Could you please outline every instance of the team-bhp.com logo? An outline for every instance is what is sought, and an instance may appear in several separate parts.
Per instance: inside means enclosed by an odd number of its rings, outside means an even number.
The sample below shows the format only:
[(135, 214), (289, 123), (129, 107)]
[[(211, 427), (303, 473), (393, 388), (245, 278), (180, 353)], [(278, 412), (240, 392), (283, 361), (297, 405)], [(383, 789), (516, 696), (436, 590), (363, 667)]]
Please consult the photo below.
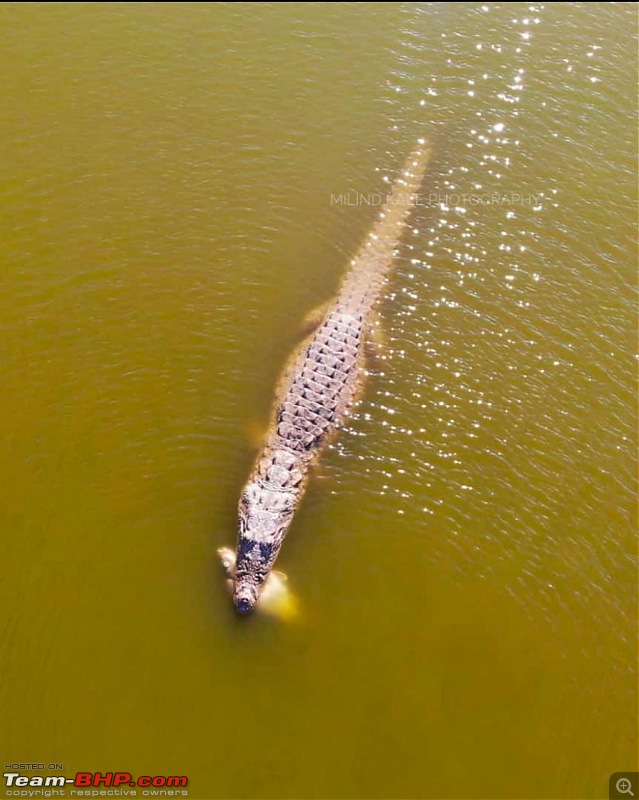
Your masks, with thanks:
[[(122, 787), (127, 786), (145, 788), (185, 788), (188, 784), (188, 778), (184, 776), (141, 776), (135, 779), (129, 772), (111, 772), (101, 773), (79, 772), (73, 777), (59, 776), (31, 776), (22, 774), (18, 772), (3, 772), (6, 788), (23, 789), (29, 787), (45, 787), (49, 788), (71, 786), (79, 788), (98, 787)], [(13, 792), (18, 796), (22, 795), (22, 792)], [(13, 794), (7, 790), (6, 795)]]

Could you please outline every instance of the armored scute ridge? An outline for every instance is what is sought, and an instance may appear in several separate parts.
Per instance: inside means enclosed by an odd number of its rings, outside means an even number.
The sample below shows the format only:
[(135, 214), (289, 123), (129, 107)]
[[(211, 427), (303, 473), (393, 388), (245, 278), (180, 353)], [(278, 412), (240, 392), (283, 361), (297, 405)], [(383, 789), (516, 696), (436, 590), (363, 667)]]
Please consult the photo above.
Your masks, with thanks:
[(263, 446), (239, 500), (238, 537), (235, 559), (226, 548), (219, 552), (232, 578), (234, 606), (239, 613), (246, 614), (253, 610), (276, 560), (296, 509), (304, 493), (311, 464), (337, 429), (354, 401), (364, 374), (364, 346), (371, 336), (374, 306), (379, 297), (428, 163), (431, 150), (421, 141), (409, 158), (382, 211), (356, 256), (337, 294), (315, 330), (291, 356), (280, 381), (272, 421)]

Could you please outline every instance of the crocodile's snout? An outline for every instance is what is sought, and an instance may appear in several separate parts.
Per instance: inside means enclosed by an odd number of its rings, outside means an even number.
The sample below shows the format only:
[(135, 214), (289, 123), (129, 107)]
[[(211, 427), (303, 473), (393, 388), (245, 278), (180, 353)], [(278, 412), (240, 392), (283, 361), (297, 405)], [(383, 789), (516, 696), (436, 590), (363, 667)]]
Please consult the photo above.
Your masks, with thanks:
[(236, 611), (242, 615), (246, 615), (250, 613), (254, 610), (258, 598), (257, 591), (251, 586), (243, 586), (236, 589), (233, 600)]

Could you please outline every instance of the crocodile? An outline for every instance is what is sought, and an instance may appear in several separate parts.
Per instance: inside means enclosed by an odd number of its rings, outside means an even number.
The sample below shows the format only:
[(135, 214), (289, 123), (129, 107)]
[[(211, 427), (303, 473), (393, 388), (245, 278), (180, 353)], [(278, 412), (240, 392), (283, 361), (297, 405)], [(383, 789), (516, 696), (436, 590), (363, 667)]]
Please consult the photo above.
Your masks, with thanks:
[(376, 305), (396, 254), (400, 239), (424, 176), (431, 153), (430, 147), (420, 139), (408, 158), (372, 228), (353, 259), (336, 295), (328, 304), (316, 328), (291, 355), (281, 375), (269, 429), (239, 500), (237, 549), (235, 553), (228, 548), (219, 548), (218, 553), (229, 576), (235, 610), (244, 616), (254, 610), (268, 581), (273, 582), (280, 574), (272, 571), (293, 518), (307, 487), (310, 470), (322, 450), (334, 435), (359, 395), (365, 372), (365, 350), (373, 339), (376, 323)]

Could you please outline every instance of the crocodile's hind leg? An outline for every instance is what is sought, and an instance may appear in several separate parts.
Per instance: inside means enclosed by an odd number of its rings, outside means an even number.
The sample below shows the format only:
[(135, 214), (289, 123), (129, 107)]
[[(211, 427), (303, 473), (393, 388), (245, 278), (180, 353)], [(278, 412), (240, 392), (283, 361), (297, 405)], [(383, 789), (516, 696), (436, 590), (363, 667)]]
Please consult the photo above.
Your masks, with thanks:
[(381, 362), (386, 360), (388, 353), (388, 345), (384, 329), (382, 325), (380, 314), (375, 314), (371, 324), (368, 326), (364, 340), (365, 366), (366, 370), (370, 372), (375, 372), (381, 369)]
[(305, 316), (302, 321), (301, 326), (302, 337), (304, 338), (308, 336), (316, 330), (324, 319), (331, 304), (332, 300), (324, 302), (310, 310)]

